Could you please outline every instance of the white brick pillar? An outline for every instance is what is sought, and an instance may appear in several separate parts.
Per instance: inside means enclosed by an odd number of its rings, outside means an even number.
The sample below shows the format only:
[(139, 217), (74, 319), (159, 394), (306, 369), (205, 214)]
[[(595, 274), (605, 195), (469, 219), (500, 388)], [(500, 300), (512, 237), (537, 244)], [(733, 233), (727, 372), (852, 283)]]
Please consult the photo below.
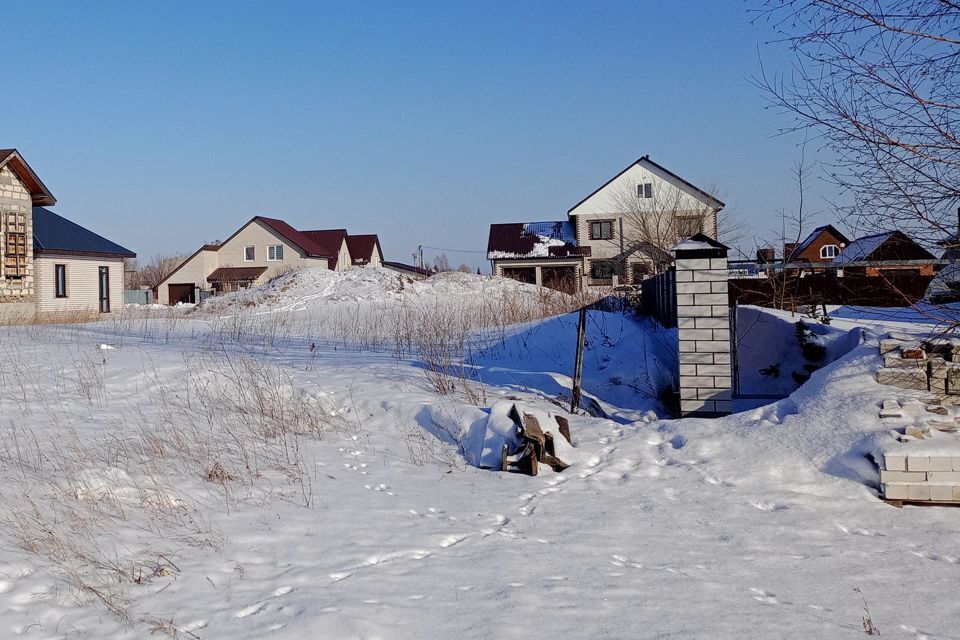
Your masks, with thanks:
[(703, 234), (697, 234), (674, 247), (676, 278), (677, 320), (679, 343), (679, 366), (680, 408), (682, 416), (717, 416), (731, 413), (731, 373), (730, 316), (727, 281), (727, 247)]

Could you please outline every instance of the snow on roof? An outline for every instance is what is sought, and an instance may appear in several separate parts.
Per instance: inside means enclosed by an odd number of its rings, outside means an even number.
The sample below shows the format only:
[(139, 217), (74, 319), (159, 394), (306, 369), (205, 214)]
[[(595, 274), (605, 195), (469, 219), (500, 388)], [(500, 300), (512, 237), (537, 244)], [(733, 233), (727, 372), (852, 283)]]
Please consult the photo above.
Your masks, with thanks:
[(852, 262), (868, 260), (869, 256), (895, 232), (889, 231), (881, 233), (862, 237), (854, 240), (843, 249), (841, 253), (834, 260), (834, 264), (842, 264)]
[(512, 259), (560, 257), (579, 255), (580, 248), (576, 246), (575, 232), (569, 221), (548, 221), (540, 222), (491, 224), (487, 253), (487, 259)]

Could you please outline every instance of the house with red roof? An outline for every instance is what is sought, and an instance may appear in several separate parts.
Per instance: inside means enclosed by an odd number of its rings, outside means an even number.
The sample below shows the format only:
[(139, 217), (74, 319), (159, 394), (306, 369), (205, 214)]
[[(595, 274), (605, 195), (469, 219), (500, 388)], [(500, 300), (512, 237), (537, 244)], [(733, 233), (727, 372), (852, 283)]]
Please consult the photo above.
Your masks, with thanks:
[(290, 270), (308, 266), (317, 266), (337, 271), (382, 265), (383, 259), (378, 237), (374, 234), (350, 236), (346, 229), (298, 230), (283, 220), (256, 215), (222, 243), (204, 245), (186, 259), (155, 287), (155, 299), (160, 304), (195, 303), (208, 295), (233, 291), (259, 284)]

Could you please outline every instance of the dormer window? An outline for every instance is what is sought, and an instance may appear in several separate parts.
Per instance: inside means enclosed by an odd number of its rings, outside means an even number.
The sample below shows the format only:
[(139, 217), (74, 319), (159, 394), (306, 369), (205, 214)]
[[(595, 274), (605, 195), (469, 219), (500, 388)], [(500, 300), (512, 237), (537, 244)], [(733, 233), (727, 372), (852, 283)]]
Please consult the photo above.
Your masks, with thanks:
[(637, 197), (647, 199), (652, 198), (652, 183), (642, 183), (637, 185)]
[(824, 259), (832, 259), (836, 257), (840, 254), (840, 249), (838, 245), (832, 244), (828, 244), (822, 246), (820, 250), (820, 257)]

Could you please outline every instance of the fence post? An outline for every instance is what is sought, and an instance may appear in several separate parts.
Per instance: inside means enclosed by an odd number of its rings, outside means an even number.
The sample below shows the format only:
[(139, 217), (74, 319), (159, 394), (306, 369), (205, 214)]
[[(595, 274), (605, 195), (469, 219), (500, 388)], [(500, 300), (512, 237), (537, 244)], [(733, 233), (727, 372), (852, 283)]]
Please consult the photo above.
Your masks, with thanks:
[(672, 248), (675, 258), (676, 300), (679, 352), (680, 407), (682, 416), (714, 417), (731, 413), (731, 358), (727, 255), (728, 247), (702, 234), (697, 234)]

